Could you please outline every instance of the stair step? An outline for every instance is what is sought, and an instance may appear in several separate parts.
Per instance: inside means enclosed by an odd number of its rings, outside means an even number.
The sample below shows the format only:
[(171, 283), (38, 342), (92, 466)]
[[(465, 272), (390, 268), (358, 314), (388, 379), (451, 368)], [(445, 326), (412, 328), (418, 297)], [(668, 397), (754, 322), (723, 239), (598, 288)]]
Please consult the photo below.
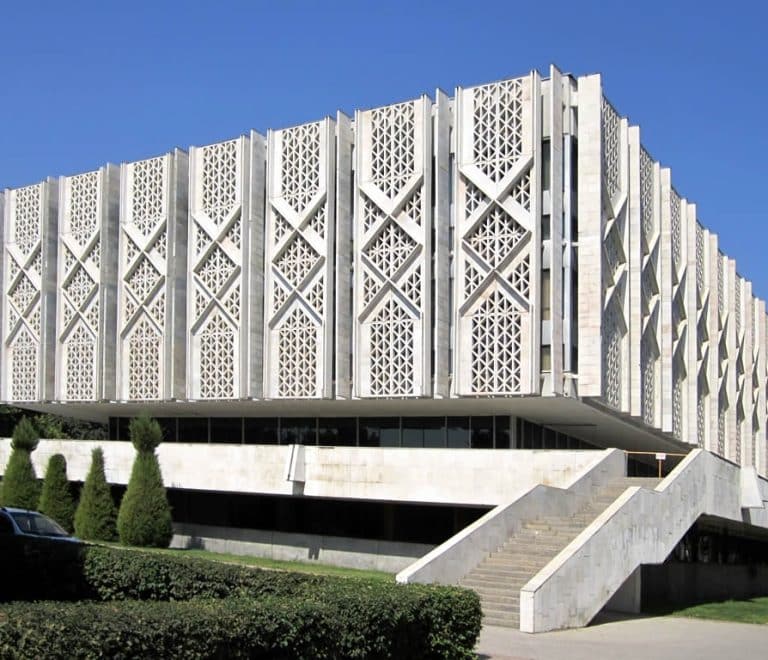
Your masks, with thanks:
[(519, 629), (519, 617), (492, 617), (488, 616), (483, 618), (483, 624), (515, 629)]

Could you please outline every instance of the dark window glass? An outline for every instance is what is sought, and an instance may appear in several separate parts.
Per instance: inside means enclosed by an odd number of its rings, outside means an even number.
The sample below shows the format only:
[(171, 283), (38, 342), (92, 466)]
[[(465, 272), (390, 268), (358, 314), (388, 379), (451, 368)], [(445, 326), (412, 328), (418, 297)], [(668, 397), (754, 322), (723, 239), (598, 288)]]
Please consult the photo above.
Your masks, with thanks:
[(446, 447), (445, 434), (445, 417), (404, 417), (402, 420), (402, 443), (404, 447)]
[(488, 449), (493, 448), (493, 417), (471, 417), (471, 447)]
[(210, 438), (212, 443), (242, 444), (242, 418), (238, 417), (230, 418), (222, 418), (212, 417), (210, 420)]
[(244, 418), (244, 440), (245, 444), (278, 444), (278, 418)]
[(292, 444), (317, 445), (316, 428), (316, 418), (311, 418), (281, 418), (280, 431), (280, 444)]
[(208, 443), (208, 417), (182, 417), (178, 419), (178, 441), (185, 443)]
[(495, 447), (498, 449), (510, 449), (510, 416), (497, 416), (495, 419)]
[(469, 448), (470, 444), (470, 432), (469, 417), (447, 417), (447, 446), (450, 448)]
[(400, 447), (400, 420), (397, 416), (388, 418), (361, 418), (359, 423), (360, 435), (360, 446)]
[(108, 436), (109, 440), (116, 440), (118, 437), (118, 418), (114, 417), (110, 417), (108, 424)]
[(157, 421), (160, 426), (163, 433), (163, 442), (176, 442), (176, 418), (157, 418)]
[(0, 535), (11, 535), (15, 533), (14, 527), (10, 519), (4, 514), (0, 513)]
[(117, 419), (118, 424), (118, 428), (117, 439), (123, 441), (130, 441), (129, 426), (131, 418), (126, 417), (122, 417)]
[(355, 446), (357, 441), (356, 434), (356, 418), (319, 418), (318, 423), (318, 436), (320, 445), (335, 446)]

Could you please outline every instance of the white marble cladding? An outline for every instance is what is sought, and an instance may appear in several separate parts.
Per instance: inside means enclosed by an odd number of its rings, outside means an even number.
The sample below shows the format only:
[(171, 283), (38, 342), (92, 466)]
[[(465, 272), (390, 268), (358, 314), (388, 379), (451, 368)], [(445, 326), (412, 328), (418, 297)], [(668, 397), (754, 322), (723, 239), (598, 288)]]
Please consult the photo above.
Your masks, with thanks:
[(578, 125), (579, 291), (578, 295), (579, 395), (599, 398), (606, 406), (632, 415), (686, 443), (707, 448), (739, 464), (756, 466), (761, 473), (766, 473), (766, 327), (765, 304), (753, 296), (751, 284), (736, 273), (736, 264), (719, 250), (717, 238), (697, 221), (696, 207), (674, 189), (670, 171), (654, 161), (640, 143), (640, 130), (620, 117), (603, 95), (599, 75), (578, 78)]
[(186, 265), (188, 160), (186, 152), (177, 151), (145, 160), (122, 165), (118, 273), (118, 302), (117, 397), (122, 400), (155, 400), (185, 397), (183, 387), (186, 363), (184, 311)]
[(0, 279), (0, 398), (13, 403), (198, 400), (350, 399), (546, 396), (582, 397), (685, 443), (699, 446), (767, 473), (768, 320), (765, 306), (697, 217), (697, 208), (674, 187), (671, 173), (643, 149), (640, 132), (606, 100), (599, 75), (571, 78), (553, 68), (545, 81), (536, 74), (417, 99), (285, 129), (205, 146), (165, 156), (96, 171), (4, 192)]

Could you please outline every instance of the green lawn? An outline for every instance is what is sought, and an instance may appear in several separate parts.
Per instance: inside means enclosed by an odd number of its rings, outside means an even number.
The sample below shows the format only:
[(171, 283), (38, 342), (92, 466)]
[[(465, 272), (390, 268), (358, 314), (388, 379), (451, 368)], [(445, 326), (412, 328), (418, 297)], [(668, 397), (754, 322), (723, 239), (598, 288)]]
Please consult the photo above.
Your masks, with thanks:
[(745, 600), (732, 600), (720, 602), (706, 603), (668, 613), (672, 616), (676, 616), (759, 624), (768, 624), (768, 597), (762, 597)]
[[(139, 551), (147, 551), (173, 555), (181, 557), (191, 557), (228, 563), (232, 563), (266, 569), (298, 572), (332, 576), (353, 577), (383, 581), (394, 581), (393, 574), (379, 571), (354, 569), (334, 566), (319, 563), (299, 562), (274, 560), (266, 558), (213, 552), (199, 549), (149, 549), (129, 548)], [(115, 544), (115, 547), (126, 547)]]

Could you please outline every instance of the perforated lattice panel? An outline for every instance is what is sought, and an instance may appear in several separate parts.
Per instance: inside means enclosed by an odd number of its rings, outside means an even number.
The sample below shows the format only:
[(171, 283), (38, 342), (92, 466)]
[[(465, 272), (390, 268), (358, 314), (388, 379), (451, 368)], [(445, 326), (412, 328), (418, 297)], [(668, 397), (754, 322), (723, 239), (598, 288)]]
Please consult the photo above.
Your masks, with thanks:
[(329, 190), (329, 172), (333, 167), (333, 147), (328, 137), (332, 124), (323, 121), (274, 132), (270, 137), (271, 170), (268, 185), (266, 256), (268, 262), (266, 286), (271, 302), (266, 315), (266, 332), (268, 347), (267, 389), (273, 398), (307, 398), (328, 396), (322, 377), (330, 367), (328, 363), (326, 333), (332, 332), (330, 302), (333, 295), (333, 278), (329, 277), (333, 232)]
[(248, 143), (245, 139), (238, 139), (198, 148), (192, 152), (189, 233), (188, 317), (190, 337), (189, 367), (192, 398), (211, 399), (233, 398), (240, 395), (239, 373), (240, 337), (242, 323), (243, 235), (242, 215), (243, 173), (243, 151)]
[(536, 295), (531, 268), (536, 227), (533, 201), (537, 196), (532, 147), (534, 140), (532, 89), (535, 81), (532, 77), (509, 80), (459, 91), (456, 101), (458, 111), (456, 201), (456, 224), (454, 248), (456, 271), (454, 294), (457, 311), (455, 358), (457, 378), (453, 389), (459, 394), (519, 394), (531, 391), (532, 351), (530, 341)]
[(122, 397), (131, 400), (150, 400), (163, 398), (166, 314), (166, 279), (168, 268), (167, 248), (169, 225), (169, 157), (164, 156), (128, 164), (125, 168), (125, 205), (127, 209), (120, 231), (120, 349), (122, 356)]
[(59, 267), (58, 311), (59, 315), (58, 333), (59, 351), (62, 363), (58, 376), (59, 380), (58, 394), (63, 400), (87, 401), (99, 398), (97, 376), (99, 355), (96, 341), (102, 329), (101, 324), (99, 294), (101, 283), (100, 267), (101, 263), (102, 215), (103, 176), (98, 170), (64, 179), (63, 222), (60, 226), (59, 254), (65, 257)]
[(42, 261), (43, 185), (39, 184), (10, 191), (6, 198), (10, 208), (10, 224), (4, 248), (5, 275), (4, 279), (5, 315), (4, 339), (6, 359), (7, 394), (12, 401), (34, 401), (40, 399), (40, 366)]
[(356, 140), (359, 167), (356, 206), (355, 238), (357, 267), (355, 276), (356, 372), (357, 389), (361, 396), (408, 396), (422, 393), (429, 377), (424, 359), (430, 344), (428, 316), (429, 312), (430, 260), (428, 245), (431, 229), (431, 215), (427, 187), (430, 166), (429, 101), (424, 99), (358, 113)]

